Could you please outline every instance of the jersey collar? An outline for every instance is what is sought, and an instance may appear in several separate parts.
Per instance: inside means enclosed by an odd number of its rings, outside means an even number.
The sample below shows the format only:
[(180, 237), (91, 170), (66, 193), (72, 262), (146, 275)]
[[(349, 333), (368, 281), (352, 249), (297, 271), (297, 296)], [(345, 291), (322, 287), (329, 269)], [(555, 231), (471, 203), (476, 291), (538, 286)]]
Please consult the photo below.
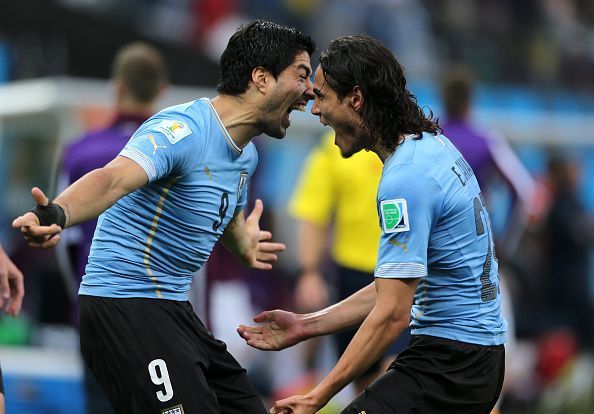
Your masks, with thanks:
[(210, 99), (208, 98), (203, 98), (209, 104), (212, 114), (216, 121), (228, 144), (232, 151), (238, 155), (238, 156), (242, 154), (243, 150), (237, 146), (230, 136), (223, 124)]

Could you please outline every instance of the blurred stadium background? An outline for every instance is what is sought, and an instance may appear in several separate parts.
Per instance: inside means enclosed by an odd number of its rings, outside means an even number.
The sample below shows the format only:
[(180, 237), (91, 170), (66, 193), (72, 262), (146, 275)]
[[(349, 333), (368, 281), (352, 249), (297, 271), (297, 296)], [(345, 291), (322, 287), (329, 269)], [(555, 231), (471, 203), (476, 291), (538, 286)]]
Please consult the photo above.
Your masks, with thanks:
[[(252, 18), (263, 18), (301, 28), (316, 40), (319, 51), (336, 35), (366, 33), (383, 40), (405, 65), (411, 89), (421, 104), (442, 115), (439, 93), (440, 74), (453, 63), (470, 66), (478, 81), (473, 122), (504, 135), (537, 183), (532, 214), (525, 233), (503, 262), (513, 304), (517, 341), (511, 350), (501, 411), (505, 413), (594, 413), (594, 366), (592, 348), (573, 327), (563, 326), (548, 305), (543, 286), (575, 283), (568, 273), (550, 274), (549, 240), (558, 236), (546, 228), (546, 216), (553, 199), (547, 167), (550, 157), (565, 159), (579, 175), (578, 194), (589, 220), (594, 217), (594, 1), (586, 0), (182, 0), (4, 0), (0, 8), (0, 242), (26, 276), (25, 308), (18, 319), (0, 316), (0, 362), (5, 378), (8, 414), (83, 413), (85, 399), (75, 323), (72, 319), (73, 281), (60, 272), (60, 258), (52, 251), (35, 251), (25, 246), (18, 234), (9, 228), (13, 217), (31, 206), (29, 191), (34, 184), (55, 195), (57, 166), (63, 145), (89, 129), (103, 126), (110, 120), (113, 96), (108, 77), (115, 52), (130, 41), (143, 40), (157, 47), (165, 56), (173, 85), (160, 102), (160, 107), (214, 94), (218, 78), (218, 59), (229, 37), (239, 24)], [(305, 157), (324, 131), (314, 116), (293, 113), (292, 126), (283, 142), (259, 137), (260, 165), (251, 187), (252, 197), (262, 197), (267, 209), (266, 222), (289, 247), (274, 273), (260, 274), (227, 264), (216, 250), (209, 268), (209, 323), (254, 377), (264, 397), (271, 398), (302, 387), (333, 365), (332, 346), (320, 354), (319, 371), (308, 374), (300, 364), (299, 348), (267, 355), (246, 348), (235, 335), (236, 324), (249, 322), (253, 313), (268, 307), (292, 308), (292, 284), (296, 271), (294, 222), (286, 214), (286, 205)], [(490, 208), (497, 211), (494, 231), (505, 228), (512, 200), (505, 187), (495, 184)], [(590, 222), (579, 236), (591, 257), (594, 233)], [(590, 304), (594, 301), (594, 267), (590, 263), (586, 271)], [(594, 332), (593, 315), (582, 315), (583, 331)], [(348, 389), (333, 404), (338, 407), (350, 397)]]

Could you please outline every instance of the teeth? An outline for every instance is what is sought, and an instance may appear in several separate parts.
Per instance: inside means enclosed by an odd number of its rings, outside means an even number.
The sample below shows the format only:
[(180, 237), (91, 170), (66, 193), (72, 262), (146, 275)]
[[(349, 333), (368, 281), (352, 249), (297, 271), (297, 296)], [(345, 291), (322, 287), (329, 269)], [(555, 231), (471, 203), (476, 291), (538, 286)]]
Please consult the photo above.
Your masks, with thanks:
[(301, 104), (294, 104), (288, 109), (291, 110), (297, 110), (303, 112), (305, 112), (305, 105)]

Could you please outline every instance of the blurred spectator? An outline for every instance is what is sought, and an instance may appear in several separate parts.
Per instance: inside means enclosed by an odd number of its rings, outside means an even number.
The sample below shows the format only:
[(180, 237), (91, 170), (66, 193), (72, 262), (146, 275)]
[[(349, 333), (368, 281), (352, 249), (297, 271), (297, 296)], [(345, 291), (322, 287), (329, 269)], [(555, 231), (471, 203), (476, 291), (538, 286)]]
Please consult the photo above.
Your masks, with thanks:
[[(94, 169), (102, 167), (115, 158), (138, 127), (155, 112), (155, 102), (165, 88), (167, 81), (167, 72), (165, 63), (159, 52), (151, 46), (141, 43), (133, 43), (122, 48), (118, 53), (113, 64), (113, 81), (116, 95), (115, 112), (112, 122), (105, 128), (87, 133), (69, 145), (64, 151), (61, 168), (62, 188), (66, 187)], [(64, 257), (64, 248), (69, 249), (68, 254), (70, 260), (62, 260), (62, 271), (70, 274), (72, 290), (71, 295), (76, 296), (78, 286), (84, 273), (97, 221), (96, 219), (64, 231), (70, 244), (60, 243), (58, 250)], [(102, 391), (90, 374), (86, 369), (85, 374), (85, 385), (87, 393), (87, 414), (113, 412)]]
[(545, 245), (544, 258), (548, 261), (547, 272), (543, 281), (545, 288), (544, 304), (549, 312), (549, 317), (555, 328), (562, 327), (569, 328), (577, 337), (580, 345), (590, 351), (594, 350), (594, 309), (592, 302), (589, 274), (591, 267), (590, 259), (594, 240), (594, 222), (586, 210), (578, 195), (579, 168), (576, 163), (565, 157), (553, 156), (548, 163), (548, 175), (552, 197), (551, 205), (542, 227)]
[[(46, 75), (73, 74), (85, 76), (105, 76), (106, 72), (98, 57), (109, 53), (110, 48), (140, 36), (170, 44), (169, 57), (183, 56), (172, 68), (173, 78), (193, 82), (215, 81), (216, 71), (212, 66), (207, 69), (202, 53), (216, 63), (225, 45), (225, 35), (240, 23), (258, 17), (300, 28), (312, 33), (318, 43), (323, 44), (340, 35), (366, 33), (378, 38), (406, 62), (410, 75), (415, 79), (429, 79), (442, 67), (455, 62), (466, 62), (484, 81), (537, 87), (544, 92), (561, 87), (582, 93), (594, 90), (594, 13), (591, 0), (489, 0), (475, 1), (447, 0), (441, 1), (399, 0), (131, 0), (124, 2), (113, 0), (58, 0), (50, 2), (23, 0), (18, 2), (2, 2), (0, 8), (0, 24), (8, 38), (7, 47), (10, 58), (6, 72), (11, 79)], [(190, 61), (203, 63), (203, 70), (208, 76), (194, 77), (186, 75), (190, 70), (183, 64)], [(98, 56), (88, 56), (86, 45), (98, 31), (105, 35), (100, 42), (94, 43)], [(46, 21), (59, 22), (48, 27)]]
[[(513, 301), (506, 276), (511, 276), (511, 270), (504, 265), (515, 252), (526, 228), (531, 209), (532, 195), (534, 191), (534, 182), (530, 175), (502, 136), (492, 131), (486, 131), (474, 125), (472, 118), (474, 87), (474, 78), (469, 69), (460, 66), (451, 68), (444, 73), (441, 85), (441, 92), (445, 115), (445, 120), (442, 124), (443, 132), (459, 150), (473, 169), (488, 207), (492, 206), (490, 191), (497, 181), (502, 181), (512, 195), (511, 212), (490, 208), (489, 212), (493, 218), (506, 224), (499, 234), (494, 232), (498, 259), (502, 260), (500, 266), (500, 288), (502, 292), (502, 311), (508, 323), (506, 346), (506, 373), (511, 373), (512, 362), (516, 345), (515, 320), (513, 308)], [(508, 388), (513, 375), (506, 375), (503, 392)], [(501, 221), (501, 215), (505, 216)]]
[(497, 180), (502, 180), (509, 191), (512, 198), (510, 215), (506, 214), (505, 221), (497, 216), (505, 212), (499, 211), (491, 211), (494, 221), (502, 221), (508, 224), (499, 233), (495, 231), (496, 244), (498, 248), (498, 257), (506, 259), (515, 250), (526, 225), (527, 219), (531, 212), (531, 205), (535, 187), (533, 179), (504, 138), (495, 131), (487, 131), (476, 126), (472, 120), (474, 89), (474, 78), (472, 72), (467, 68), (460, 66), (451, 68), (444, 73), (441, 85), (441, 94), (446, 117), (441, 126), (444, 133), (464, 156), (474, 171), (488, 206), (490, 206), (490, 192)]
[[(145, 44), (135, 43), (123, 48), (119, 51), (113, 64), (113, 80), (116, 98), (113, 120), (107, 127), (86, 133), (66, 147), (62, 160), (61, 178), (65, 187), (74, 182), (90, 171), (105, 165), (118, 154), (136, 129), (155, 112), (155, 101), (166, 86), (167, 76), (165, 64), (158, 51)], [(92, 220), (76, 228), (81, 234), (78, 242), (71, 247), (77, 287), (83, 274), (97, 220)]]
[[(312, 312), (327, 306), (329, 291), (324, 273), (324, 265), (331, 238), (331, 255), (336, 269), (335, 288), (337, 297), (334, 303), (346, 298), (374, 281), (374, 272), (379, 244), (380, 232), (376, 204), (376, 193), (382, 171), (382, 163), (376, 154), (362, 151), (347, 159), (342, 158), (339, 148), (334, 145), (334, 132), (325, 135), (307, 159), (301, 174), (300, 182), (293, 195), (289, 205), (290, 214), (298, 220), (298, 259), (301, 271), (296, 287), (296, 302), (299, 312)], [(357, 395), (378, 376), (382, 367), (380, 361), (369, 368), (355, 383)], [(342, 355), (357, 330), (350, 330), (335, 335), (338, 356)], [(410, 337), (405, 331), (389, 351), (392, 357), (407, 345)], [(312, 368), (315, 351), (310, 348), (310, 360), (305, 362)]]

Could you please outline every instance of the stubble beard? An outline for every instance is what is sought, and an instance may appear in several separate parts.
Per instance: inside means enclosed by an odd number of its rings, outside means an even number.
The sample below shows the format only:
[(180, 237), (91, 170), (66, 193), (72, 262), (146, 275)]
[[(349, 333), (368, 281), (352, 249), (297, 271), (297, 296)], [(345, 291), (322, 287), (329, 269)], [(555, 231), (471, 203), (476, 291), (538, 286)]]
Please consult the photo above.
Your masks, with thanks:
[(277, 139), (281, 139), (285, 137), (286, 133), (286, 128), (284, 132), (280, 124), (280, 120), (275, 119), (271, 114), (276, 114), (279, 108), (279, 104), (272, 102), (266, 102), (260, 110), (259, 110), (260, 128), (264, 134)]
[(349, 126), (346, 133), (349, 135), (354, 137), (352, 144), (349, 148), (343, 151), (343, 149), (339, 147), (342, 158), (348, 159), (357, 153), (363, 150), (367, 151), (371, 150), (371, 138), (366, 134), (357, 133), (357, 129), (353, 126)]

